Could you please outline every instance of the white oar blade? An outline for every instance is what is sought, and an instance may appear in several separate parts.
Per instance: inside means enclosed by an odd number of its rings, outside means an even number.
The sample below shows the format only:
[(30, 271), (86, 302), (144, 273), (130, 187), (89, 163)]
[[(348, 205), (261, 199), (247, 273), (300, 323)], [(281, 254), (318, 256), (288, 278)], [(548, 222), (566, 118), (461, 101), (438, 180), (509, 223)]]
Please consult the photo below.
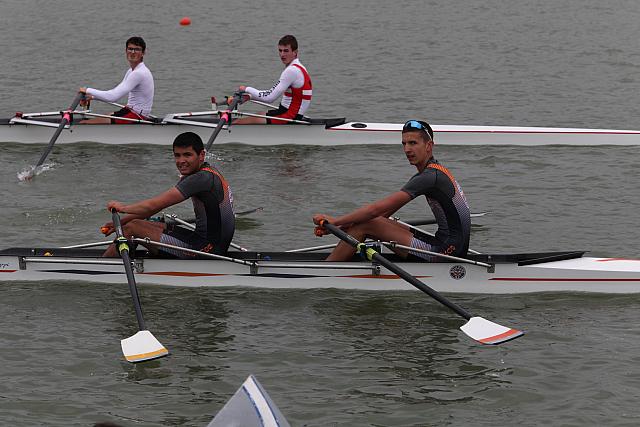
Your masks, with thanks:
[(127, 361), (134, 363), (160, 358), (169, 354), (168, 350), (153, 336), (151, 332), (147, 330), (143, 330), (128, 338), (121, 340), (122, 351)]
[(503, 326), (480, 317), (472, 317), (467, 323), (460, 328), (467, 335), (480, 343), (490, 345), (497, 345), (517, 338), (525, 334), (524, 332), (519, 330), (514, 329)]

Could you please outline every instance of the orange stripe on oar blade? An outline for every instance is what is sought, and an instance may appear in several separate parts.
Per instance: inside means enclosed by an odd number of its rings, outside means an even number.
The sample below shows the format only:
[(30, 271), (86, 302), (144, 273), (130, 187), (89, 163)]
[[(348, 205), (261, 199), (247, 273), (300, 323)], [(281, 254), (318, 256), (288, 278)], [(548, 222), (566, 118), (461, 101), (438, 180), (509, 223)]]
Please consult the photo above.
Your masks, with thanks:
[(131, 362), (142, 361), (155, 358), (161, 357), (168, 354), (168, 350), (163, 347), (162, 349), (155, 351), (147, 353), (140, 354), (134, 355), (125, 355), (126, 360)]
[(470, 318), (467, 323), (460, 328), (463, 332), (473, 339), (483, 344), (494, 345), (500, 344), (517, 338), (525, 334), (524, 332), (495, 323), (481, 317), (476, 316)]
[(515, 329), (510, 329), (510, 330), (501, 334), (491, 337), (479, 340), (482, 344), (492, 344), (501, 343), (518, 337), (524, 333), (520, 331)]
[(123, 354), (126, 360), (134, 363), (159, 358), (168, 355), (169, 351), (147, 330), (141, 330), (131, 337), (121, 340), (121, 345)]

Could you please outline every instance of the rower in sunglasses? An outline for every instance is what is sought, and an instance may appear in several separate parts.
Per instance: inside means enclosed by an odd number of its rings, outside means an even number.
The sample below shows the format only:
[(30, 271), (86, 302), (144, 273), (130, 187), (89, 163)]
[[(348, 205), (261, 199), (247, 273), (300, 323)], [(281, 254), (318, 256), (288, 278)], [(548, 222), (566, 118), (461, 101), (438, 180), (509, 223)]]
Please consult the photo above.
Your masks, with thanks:
[[(409, 120), (404, 124), (402, 132), (402, 143), (405, 154), (410, 164), (416, 167), (418, 171), (400, 190), (371, 204), (363, 206), (345, 215), (334, 218), (323, 214), (313, 215), (313, 222), (319, 226), (324, 219), (341, 228), (361, 242), (368, 238), (385, 241), (391, 241), (414, 248), (449, 255), (465, 257), (468, 252), (471, 220), (469, 208), (462, 189), (448, 169), (436, 161), (433, 156), (433, 132), (428, 123), (418, 120)], [(388, 218), (400, 208), (420, 195), (424, 196), (439, 226), (434, 238), (415, 230)], [(353, 256), (355, 249), (342, 240), (326, 260), (339, 261), (349, 260)], [(437, 261), (443, 259), (430, 255), (398, 248), (393, 250), (404, 258), (417, 257), (431, 261)], [(318, 226), (315, 234), (323, 235), (329, 232)]]

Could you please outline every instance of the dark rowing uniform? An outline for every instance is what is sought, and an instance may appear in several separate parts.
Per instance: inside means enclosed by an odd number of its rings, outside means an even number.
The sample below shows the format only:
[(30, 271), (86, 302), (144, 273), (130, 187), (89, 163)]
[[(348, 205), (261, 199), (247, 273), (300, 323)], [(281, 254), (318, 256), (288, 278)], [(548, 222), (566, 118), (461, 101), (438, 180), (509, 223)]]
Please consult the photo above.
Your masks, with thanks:
[[(194, 174), (182, 177), (176, 187), (185, 198), (191, 198), (196, 219), (196, 228), (194, 232), (177, 226), (162, 235), (161, 242), (191, 249), (218, 254), (225, 254), (232, 240), (235, 229), (235, 217), (233, 209), (233, 197), (230, 187), (220, 172), (215, 169), (205, 162), (200, 170)], [(189, 254), (180, 251), (167, 249), (162, 250), (182, 258), (190, 258)]]
[[(432, 158), (423, 172), (419, 172), (410, 179), (401, 190), (410, 195), (412, 199), (424, 194), (439, 227), (434, 238), (419, 232), (415, 232), (411, 243), (411, 247), (449, 255), (465, 257), (468, 251), (471, 225), (470, 212), (465, 196), (460, 186), (449, 171)], [(416, 252), (410, 251), (411, 254), (430, 261), (438, 261), (443, 259)]]

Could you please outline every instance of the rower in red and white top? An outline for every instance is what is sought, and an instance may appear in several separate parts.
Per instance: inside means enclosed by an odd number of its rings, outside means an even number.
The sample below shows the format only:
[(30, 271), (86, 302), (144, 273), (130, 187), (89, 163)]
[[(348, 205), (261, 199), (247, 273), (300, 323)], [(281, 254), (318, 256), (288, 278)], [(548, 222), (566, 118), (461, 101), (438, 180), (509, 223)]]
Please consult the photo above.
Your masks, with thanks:
[[(144, 120), (150, 115), (153, 103), (154, 93), (154, 80), (152, 74), (143, 61), (146, 48), (146, 44), (141, 37), (130, 37), (126, 43), (126, 56), (130, 66), (120, 84), (111, 90), (105, 91), (92, 88), (81, 88), (80, 91), (86, 94), (87, 101), (94, 98), (103, 101), (113, 103), (128, 95), (127, 105), (111, 115), (115, 117)], [(104, 118), (96, 118), (89, 120), (82, 121), (81, 124), (126, 124), (135, 123), (135, 121)]]
[(251, 99), (267, 103), (271, 103), (283, 96), (278, 109), (270, 110), (261, 114), (269, 117), (247, 117), (234, 121), (235, 124), (285, 124), (296, 123), (291, 120), (301, 121), (305, 120), (304, 115), (310, 105), (312, 97), (312, 83), (309, 74), (298, 58), (298, 43), (295, 37), (291, 35), (285, 35), (278, 41), (278, 48), (280, 59), (286, 66), (279, 79), (270, 90), (260, 90), (247, 86), (240, 86), (240, 90), (246, 92)]

